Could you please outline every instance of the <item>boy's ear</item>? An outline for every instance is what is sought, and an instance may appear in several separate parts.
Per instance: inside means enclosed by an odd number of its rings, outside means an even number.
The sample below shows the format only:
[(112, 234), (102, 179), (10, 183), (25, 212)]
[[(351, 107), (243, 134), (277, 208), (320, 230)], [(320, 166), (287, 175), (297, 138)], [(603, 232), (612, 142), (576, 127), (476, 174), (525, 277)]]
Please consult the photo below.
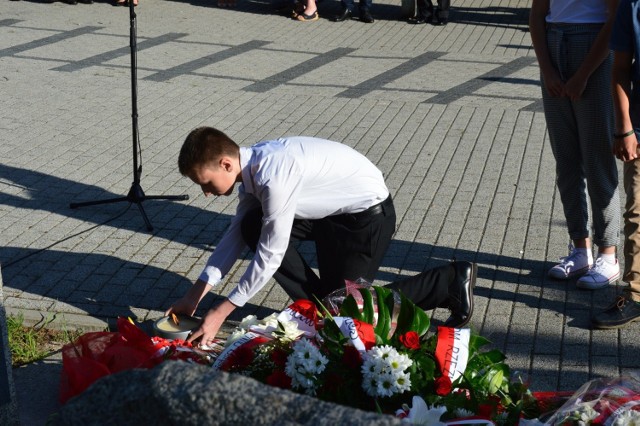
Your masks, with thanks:
[(232, 171), (233, 167), (233, 162), (231, 158), (227, 156), (223, 156), (219, 159), (218, 164), (223, 170), (228, 171)]

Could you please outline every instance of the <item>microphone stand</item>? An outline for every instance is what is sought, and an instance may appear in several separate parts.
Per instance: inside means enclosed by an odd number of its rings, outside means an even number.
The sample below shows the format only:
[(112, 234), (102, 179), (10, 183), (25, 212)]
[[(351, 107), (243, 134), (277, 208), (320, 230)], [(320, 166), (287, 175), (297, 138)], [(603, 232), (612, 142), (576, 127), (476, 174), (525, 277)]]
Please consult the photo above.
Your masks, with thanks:
[(131, 188), (126, 196), (100, 200), (77, 203), (71, 203), (69, 207), (73, 209), (87, 206), (114, 203), (126, 201), (137, 204), (148, 231), (152, 231), (153, 227), (143, 207), (142, 203), (147, 200), (188, 200), (188, 195), (153, 196), (145, 195), (140, 183), (142, 170), (142, 165), (138, 163), (138, 158), (141, 157), (141, 151), (138, 133), (137, 89), (137, 59), (136, 26), (136, 16), (134, 8), (133, 0), (129, 0), (130, 24), (131, 73), (132, 93), (132, 124), (133, 152), (133, 182)]

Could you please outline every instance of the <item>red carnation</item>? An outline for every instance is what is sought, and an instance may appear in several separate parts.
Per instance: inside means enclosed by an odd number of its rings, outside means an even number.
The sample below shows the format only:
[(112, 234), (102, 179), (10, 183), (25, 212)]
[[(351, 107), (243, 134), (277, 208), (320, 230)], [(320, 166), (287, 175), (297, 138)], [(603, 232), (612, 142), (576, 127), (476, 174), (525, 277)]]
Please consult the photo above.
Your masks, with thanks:
[(418, 334), (414, 331), (409, 331), (399, 336), (399, 339), (402, 344), (409, 349), (416, 350), (420, 348), (420, 339)]
[(226, 371), (236, 370), (245, 368), (252, 363), (254, 358), (253, 349), (250, 347), (243, 345), (234, 350), (227, 359), (226, 359), (221, 367), (221, 370)]
[(451, 392), (452, 388), (452, 383), (450, 379), (446, 374), (437, 378), (434, 383), (436, 395), (445, 396)]
[(266, 382), (268, 385), (285, 389), (291, 389), (291, 377), (287, 376), (285, 372), (281, 370), (276, 370), (266, 378)]
[(284, 368), (286, 364), (288, 357), (288, 353), (280, 349), (276, 349), (271, 352), (271, 359), (277, 367), (279, 367)]

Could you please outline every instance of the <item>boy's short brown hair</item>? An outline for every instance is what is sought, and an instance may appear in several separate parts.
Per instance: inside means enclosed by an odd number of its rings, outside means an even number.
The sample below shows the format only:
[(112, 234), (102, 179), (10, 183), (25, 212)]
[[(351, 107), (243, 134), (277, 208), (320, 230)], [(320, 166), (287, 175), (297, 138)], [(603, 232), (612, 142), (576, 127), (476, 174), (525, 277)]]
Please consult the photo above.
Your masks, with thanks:
[(185, 140), (179, 154), (178, 163), (179, 170), (181, 174), (186, 176), (196, 168), (215, 161), (223, 156), (228, 156), (234, 158), (239, 158), (239, 146), (225, 134), (221, 131), (214, 128), (205, 126), (197, 128), (191, 131)]

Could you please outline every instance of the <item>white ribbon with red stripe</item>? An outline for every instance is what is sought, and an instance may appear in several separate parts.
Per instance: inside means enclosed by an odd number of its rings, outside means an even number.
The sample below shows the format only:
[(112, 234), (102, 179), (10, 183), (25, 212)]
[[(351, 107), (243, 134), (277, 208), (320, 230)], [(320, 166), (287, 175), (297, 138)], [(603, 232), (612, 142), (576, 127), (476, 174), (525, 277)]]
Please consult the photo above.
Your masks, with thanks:
[(438, 338), (435, 355), (441, 370), (442, 374), (448, 376), (452, 383), (465, 372), (468, 360), (469, 352), (470, 329), (466, 328), (462, 329), (438, 326)]

